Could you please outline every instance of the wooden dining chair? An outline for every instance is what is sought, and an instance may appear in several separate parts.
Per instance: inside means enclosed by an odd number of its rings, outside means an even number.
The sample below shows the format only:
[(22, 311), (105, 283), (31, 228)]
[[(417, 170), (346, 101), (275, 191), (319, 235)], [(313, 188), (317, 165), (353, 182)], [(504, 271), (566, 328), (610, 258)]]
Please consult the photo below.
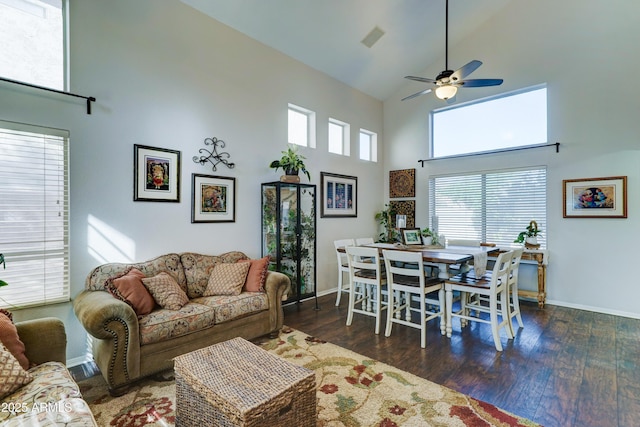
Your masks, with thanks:
[(383, 270), (381, 266), (379, 253), (377, 248), (372, 248), (356, 246), (348, 246), (346, 249), (348, 261), (350, 279), (348, 313), (346, 325), (351, 326), (354, 313), (375, 317), (375, 333), (379, 335), (382, 311), (387, 309), (387, 301), (383, 301), (383, 287), (386, 287), (386, 278)]
[[(436, 277), (427, 277), (422, 267), (423, 263), (422, 253), (396, 250), (383, 250), (383, 256), (386, 268), (388, 296), (388, 306), (385, 336), (391, 336), (393, 323), (395, 323), (419, 329), (421, 333), (421, 347), (426, 348), (426, 338), (427, 322), (434, 319), (440, 319), (441, 335), (446, 334), (445, 321), (445, 294), (443, 284), (443, 280)], [(418, 313), (417, 321), (412, 317), (412, 312)]]
[[(509, 288), (508, 284), (511, 267), (511, 262), (514, 254), (513, 250), (499, 254), (491, 273), (477, 278), (473, 269), (464, 274), (460, 274), (445, 280), (446, 306), (446, 335), (451, 338), (452, 328), (452, 317), (459, 317), (463, 328), (468, 321), (482, 322), (490, 324), (495, 347), (499, 351), (503, 350), (500, 338), (500, 330), (504, 328), (508, 338), (513, 339), (512, 329), (510, 325), (509, 304), (500, 304), (499, 301), (509, 301)], [(461, 294), (459, 311), (453, 311), (453, 291), (459, 291)], [(474, 294), (484, 297), (488, 297), (488, 307), (482, 304), (482, 298), (477, 298), (472, 302), (468, 302), (467, 295)], [(471, 316), (469, 311), (489, 312), (489, 319)]]
[(348, 246), (355, 246), (355, 242), (354, 239), (341, 239), (334, 241), (334, 245), (337, 259), (338, 271), (338, 276), (337, 293), (335, 306), (339, 306), (341, 298), (343, 292), (349, 292), (349, 285), (345, 286), (343, 282), (343, 276), (346, 272), (348, 278), (349, 272), (349, 268), (348, 263), (347, 256), (346, 252), (341, 252), (337, 249), (344, 248)]

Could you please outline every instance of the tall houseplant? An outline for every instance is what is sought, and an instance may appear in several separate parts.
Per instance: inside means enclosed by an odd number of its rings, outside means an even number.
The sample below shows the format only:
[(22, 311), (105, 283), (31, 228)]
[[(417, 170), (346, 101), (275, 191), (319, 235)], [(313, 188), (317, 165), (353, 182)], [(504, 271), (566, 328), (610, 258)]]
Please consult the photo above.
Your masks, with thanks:
[(307, 158), (297, 152), (297, 149), (290, 146), (286, 151), (282, 151), (283, 156), (278, 160), (271, 161), (270, 167), (275, 169), (282, 168), (287, 175), (298, 175), (299, 170), (305, 173), (309, 180), (311, 180), (310, 175), (303, 160)]
[(393, 223), (392, 219), (396, 212), (387, 203), (384, 210), (380, 211), (375, 214), (375, 218), (383, 228), (383, 232), (380, 233), (378, 242), (395, 243), (398, 239), (399, 235), (397, 230), (393, 227)]
[(520, 232), (517, 237), (514, 241), (514, 243), (523, 243), (531, 245), (537, 245), (537, 236), (542, 233), (537, 224), (533, 219), (525, 229), (525, 231)]

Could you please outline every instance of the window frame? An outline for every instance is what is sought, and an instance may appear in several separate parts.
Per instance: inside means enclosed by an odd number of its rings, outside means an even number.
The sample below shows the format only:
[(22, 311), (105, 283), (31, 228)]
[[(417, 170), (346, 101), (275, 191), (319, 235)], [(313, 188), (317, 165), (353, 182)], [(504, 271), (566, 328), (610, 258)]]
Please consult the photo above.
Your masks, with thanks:
[[(377, 153), (377, 133), (368, 130), (360, 127), (359, 134), (359, 159), (364, 161), (377, 162), (378, 158)], [(363, 135), (367, 137), (369, 140), (368, 142), (369, 158), (365, 158), (362, 156), (363, 142)]]
[[(347, 156), (350, 156), (350, 124), (341, 121), (333, 118), (329, 118), (328, 121), (328, 149), (327, 147), (329, 153)], [(341, 149), (339, 153), (331, 150), (331, 125), (340, 127), (341, 131), (341, 138), (340, 145)]]
[[(313, 111), (303, 107), (288, 102), (287, 119), (288, 123), (287, 127), (288, 133), (287, 139), (288, 143), (296, 146), (314, 148), (316, 147), (316, 113)], [(292, 141), (292, 124), (289, 116), (291, 112), (305, 116), (306, 120), (305, 144), (301, 144), (295, 141)]]

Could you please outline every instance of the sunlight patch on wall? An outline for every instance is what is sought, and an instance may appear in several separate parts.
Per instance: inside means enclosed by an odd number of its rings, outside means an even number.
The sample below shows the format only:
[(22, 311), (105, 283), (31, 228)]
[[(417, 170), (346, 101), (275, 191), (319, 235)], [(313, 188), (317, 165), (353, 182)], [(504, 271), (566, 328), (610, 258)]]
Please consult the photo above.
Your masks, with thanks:
[(88, 215), (88, 228), (87, 232), (88, 250), (89, 254), (102, 264), (106, 263), (115, 262), (132, 263), (135, 259), (135, 242), (130, 238), (92, 215)]

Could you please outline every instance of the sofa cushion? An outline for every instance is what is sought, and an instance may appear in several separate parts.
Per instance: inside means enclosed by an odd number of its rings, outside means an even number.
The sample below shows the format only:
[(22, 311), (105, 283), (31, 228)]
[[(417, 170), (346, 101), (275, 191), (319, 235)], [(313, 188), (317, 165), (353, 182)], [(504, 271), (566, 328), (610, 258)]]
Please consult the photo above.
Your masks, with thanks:
[(266, 256), (260, 259), (242, 260), (237, 261), (240, 263), (243, 262), (250, 262), (250, 267), (243, 289), (243, 291), (252, 292), (263, 292), (267, 274), (270, 257)]
[(108, 279), (105, 287), (114, 297), (129, 304), (134, 310), (138, 316), (148, 314), (154, 309), (156, 304), (153, 297), (143, 284), (142, 280), (146, 276), (139, 270), (132, 267), (121, 275)]
[(213, 309), (207, 306), (190, 302), (176, 311), (163, 309), (154, 311), (146, 316), (142, 316), (139, 320), (140, 340), (141, 345), (163, 341), (191, 333), (215, 325), (215, 313)]
[(24, 385), (32, 381), (33, 377), (26, 371), (22, 367), (13, 355), (7, 349), (1, 342), (0, 344), (0, 399), (1, 399), (12, 393)]
[(40, 410), (37, 405), (33, 405), (37, 409), (18, 414), (2, 424), (3, 427), (22, 427), (29, 426), (52, 427), (64, 426), (67, 427), (80, 427), (97, 426), (97, 425), (90, 408), (86, 402), (80, 398), (64, 398), (57, 402), (46, 406), (46, 410)]
[(178, 310), (189, 302), (187, 295), (170, 274), (166, 272), (162, 272), (155, 276), (142, 279), (142, 282), (159, 306), (169, 310)]
[(244, 253), (237, 251), (232, 251), (217, 256), (186, 252), (181, 254), (180, 257), (184, 270), (186, 284), (187, 294), (190, 298), (195, 298), (203, 296), (204, 290), (207, 288), (208, 282), (214, 267), (218, 264), (223, 263), (234, 263), (241, 259), (249, 259)]
[(254, 293), (244, 292), (236, 296), (217, 296), (203, 297), (192, 300), (192, 302), (210, 307), (215, 312), (215, 323), (218, 324), (251, 314), (269, 309), (269, 301), (266, 293)]
[(85, 283), (85, 288), (89, 290), (104, 290), (108, 279), (116, 276), (133, 267), (141, 271), (147, 277), (152, 277), (164, 271), (169, 273), (186, 293), (186, 282), (183, 268), (180, 259), (180, 255), (174, 253), (163, 255), (148, 261), (132, 264), (114, 263), (104, 264), (93, 269), (89, 274)]
[(208, 285), (203, 294), (203, 296), (223, 295), (239, 295), (245, 282), (249, 270), (250, 264), (246, 262), (242, 263), (224, 263), (216, 265), (213, 270), (208, 282)]
[(4, 309), (0, 309), (0, 341), (15, 358), (25, 370), (29, 368), (29, 361), (25, 353), (25, 345), (20, 339), (15, 325), (13, 324), (12, 313)]

